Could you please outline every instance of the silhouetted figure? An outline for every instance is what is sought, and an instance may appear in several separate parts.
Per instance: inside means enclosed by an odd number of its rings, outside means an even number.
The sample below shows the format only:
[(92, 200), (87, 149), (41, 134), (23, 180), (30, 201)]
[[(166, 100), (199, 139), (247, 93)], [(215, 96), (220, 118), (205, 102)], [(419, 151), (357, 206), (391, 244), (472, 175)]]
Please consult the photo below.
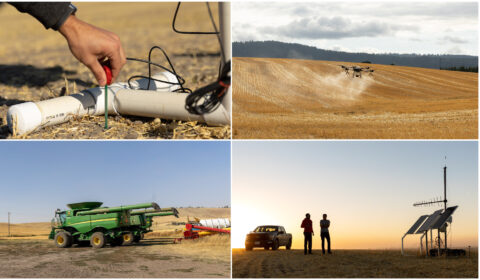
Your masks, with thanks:
[(323, 214), (323, 218), (320, 222), (321, 231), (322, 249), (322, 253), (325, 254), (325, 239), (327, 240), (328, 244), (328, 254), (331, 254), (331, 250), (330, 239), (329, 230), (330, 222), (327, 218), (327, 214)]
[(310, 219), (310, 215), (308, 212), (306, 215), (306, 218), (302, 221), (301, 228), (304, 228), (304, 253), (306, 256), (307, 252), (307, 243), (308, 245), (308, 253), (311, 254), (312, 254), (312, 235), (314, 235), (312, 223), (312, 220)]

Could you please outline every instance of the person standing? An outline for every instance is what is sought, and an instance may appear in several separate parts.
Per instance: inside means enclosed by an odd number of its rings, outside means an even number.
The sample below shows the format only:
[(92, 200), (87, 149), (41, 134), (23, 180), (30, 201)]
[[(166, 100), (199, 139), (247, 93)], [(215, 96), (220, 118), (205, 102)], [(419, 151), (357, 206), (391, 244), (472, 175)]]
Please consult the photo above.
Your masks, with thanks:
[(308, 246), (308, 253), (311, 254), (312, 254), (312, 235), (314, 235), (312, 223), (312, 220), (310, 219), (310, 215), (311, 214), (307, 213), (305, 219), (302, 221), (301, 228), (304, 228), (304, 253), (306, 256), (307, 252), (307, 244)]
[(328, 244), (328, 254), (331, 254), (331, 250), (330, 239), (329, 230), (330, 222), (327, 218), (327, 214), (323, 214), (323, 218), (320, 222), (321, 233), (322, 247), (322, 253), (325, 254), (325, 239), (327, 240)]

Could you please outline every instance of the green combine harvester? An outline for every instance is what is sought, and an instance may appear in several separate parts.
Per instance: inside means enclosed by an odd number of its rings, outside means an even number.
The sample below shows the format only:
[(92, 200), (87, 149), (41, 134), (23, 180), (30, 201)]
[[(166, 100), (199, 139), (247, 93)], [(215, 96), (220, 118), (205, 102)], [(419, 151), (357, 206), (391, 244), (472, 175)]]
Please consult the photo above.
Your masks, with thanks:
[(161, 208), (155, 203), (147, 203), (115, 207), (99, 207), (104, 203), (100, 202), (82, 202), (67, 205), (71, 210), (56, 210), (55, 217), (52, 221), (52, 229), (48, 239), (53, 239), (57, 247), (64, 248), (72, 246), (73, 244), (82, 245), (86, 245), (90, 244), (93, 248), (103, 248), (108, 242), (111, 246), (128, 245), (134, 242), (138, 243), (143, 238), (145, 233), (151, 232), (151, 228), (154, 216), (168, 216), (173, 215), (178, 218), (178, 211), (174, 208)]

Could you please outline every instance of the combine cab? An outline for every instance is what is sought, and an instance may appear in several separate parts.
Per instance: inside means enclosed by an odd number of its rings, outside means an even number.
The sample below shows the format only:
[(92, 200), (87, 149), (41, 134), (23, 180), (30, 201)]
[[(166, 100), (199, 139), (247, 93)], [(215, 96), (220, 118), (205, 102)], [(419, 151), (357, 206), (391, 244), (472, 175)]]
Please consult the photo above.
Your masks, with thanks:
[(58, 209), (55, 213), (55, 217), (52, 221), (52, 228), (49, 238), (54, 240), (57, 247), (64, 248), (72, 246), (73, 244), (82, 245), (86, 245), (90, 244), (93, 248), (103, 248), (107, 243), (113, 246), (122, 245), (140, 241), (145, 233), (150, 232), (153, 216), (178, 215), (178, 211), (174, 208), (161, 209), (156, 203), (147, 203), (115, 207), (100, 207), (103, 202), (83, 202), (66, 205), (71, 209), (62, 211)]

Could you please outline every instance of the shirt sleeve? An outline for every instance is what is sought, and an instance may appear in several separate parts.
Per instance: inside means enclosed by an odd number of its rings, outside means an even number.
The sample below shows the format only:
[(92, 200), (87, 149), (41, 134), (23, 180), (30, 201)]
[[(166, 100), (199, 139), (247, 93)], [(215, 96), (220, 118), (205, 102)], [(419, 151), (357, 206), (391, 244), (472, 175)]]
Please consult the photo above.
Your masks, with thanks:
[(66, 20), (70, 14), (70, 10), (69, 8), (70, 2), (8, 2), (13, 6), (19, 11), (23, 13), (27, 13), (32, 16), (36, 18), (46, 29), (50, 28), (54, 30), (58, 30)]

